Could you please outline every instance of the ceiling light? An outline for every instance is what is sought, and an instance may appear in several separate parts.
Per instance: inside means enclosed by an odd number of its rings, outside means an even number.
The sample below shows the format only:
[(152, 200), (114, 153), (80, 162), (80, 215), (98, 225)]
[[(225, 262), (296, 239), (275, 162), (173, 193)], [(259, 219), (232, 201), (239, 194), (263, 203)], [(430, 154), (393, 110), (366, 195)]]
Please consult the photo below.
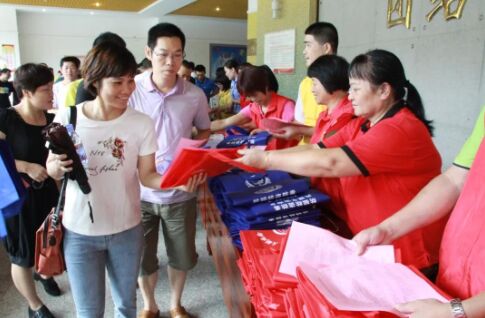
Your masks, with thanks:
[(215, 11), (219, 12), (220, 11), (221, 11), (220, 7), (219, 6), (215, 8)]
[(101, 3), (100, 2), (96, 2), (93, 4), (97, 7), (100, 7), (101, 5)]

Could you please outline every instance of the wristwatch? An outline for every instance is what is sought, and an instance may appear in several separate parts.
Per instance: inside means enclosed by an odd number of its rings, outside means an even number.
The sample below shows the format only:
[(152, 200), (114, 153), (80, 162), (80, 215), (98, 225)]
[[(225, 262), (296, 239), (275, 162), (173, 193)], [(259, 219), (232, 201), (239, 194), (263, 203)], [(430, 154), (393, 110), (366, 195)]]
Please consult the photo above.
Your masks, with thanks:
[(464, 310), (463, 306), (460, 299), (456, 298), (450, 301), (452, 312), (454, 318), (465, 318), (467, 317)]

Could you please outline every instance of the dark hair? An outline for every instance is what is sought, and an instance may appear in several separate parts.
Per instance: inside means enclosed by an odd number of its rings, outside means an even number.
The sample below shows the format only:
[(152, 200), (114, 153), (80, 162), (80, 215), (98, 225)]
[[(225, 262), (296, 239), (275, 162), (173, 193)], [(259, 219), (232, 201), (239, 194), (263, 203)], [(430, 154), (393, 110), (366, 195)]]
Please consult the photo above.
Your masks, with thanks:
[(254, 66), (254, 65), (248, 62), (244, 62), (239, 65), (239, 70), (241, 70), (246, 67), (253, 66)]
[(147, 46), (153, 50), (157, 43), (158, 38), (165, 37), (176, 37), (180, 39), (182, 45), (182, 49), (184, 50), (186, 41), (184, 33), (176, 25), (169, 23), (159, 23), (151, 28), (148, 33), (148, 37)]
[(305, 35), (312, 35), (318, 43), (322, 45), (326, 43), (329, 43), (335, 55), (337, 53), (339, 41), (338, 37), (338, 33), (336, 28), (333, 24), (326, 22), (315, 22), (306, 28)]
[(240, 71), (238, 77), (237, 86), (238, 84), (238, 89), (243, 95), (250, 96), (256, 92), (260, 92), (265, 93), (269, 91), (277, 92), (278, 88), (278, 83), (276, 78), (270, 68), (266, 65), (259, 66), (253, 66), (247, 67)]
[(231, 69), (236, 69), (234, 70), (238, 71), (240, 65), (238, 61), (234, 59), (229, 59), (231, 60), (227, 60), (224, 64), (224, 67)]
[(77, 68), (79, 68), (81, 63), (80, 64), (80, 60), (77, 57), (73, 56), (64, 56), (60, 61), (60, 66), (62, 67), (65, 62), (69, 62), (73, 63), (76, 67)]
[(204, 65), (199, 64), (195, 66), (194, 71), (197, 72), (206, 72), (206, 69)]
[(126, 43), (118, 34), (111, 32), (105, 32), (98, 35), (93, 42), (92, 47), (93, 47), (105, 42), (110, 42), (118, 45), (124, 47), (126, 47)]
[(260, 66), (258, 66), (258, 67), (263, 69), (266, 73), (268, 80), (268, 81), (269, 87), (268, 85), (269, 90), (274, 92), (278, 92), (279, 88), (279, 85), (276, 77), (271, 69), (268, 65), (264, 64)]
[(4, 69), (0, 69), (0, 74), (7, 73), (11, 73), (11, 70), (7, 68), (2, 68)]
[(191, 70), (194, 70), (194, 64), (195, 63), (185, 60), (182, 61), (182, 66)]
[(349, 63), (344, 58), (336, 55), (324, 55), (316, 59), (309, 67), (307, 73), (309, 77), (318, 79), (328, 93), (331, 94), (339, 90), (348, 91), (349, 87), (349, 75), (348, 77)]
[(217, 78), (221, 76), (225, 76), (225, 72), (224, 67), (219, 67), (216, 69), (215, 76)]
[(99, 85), (102, 79), (110, 77), (119, 77), (127, 75), (134, 76), (137, 70), (137, 63), (132, 53), (127, 48), (108, 42), (104, 42), (92, 48), (87, 55), (82, 70), (84, 87), (93, 95), (97, 95), (98, 92), (96, 87), (97, 85), (99, 89)]
[[(407, 108), (420, 120), (425, 124), (432, 136), (433, 130), (432, 121), (426, 119), (424, 107), (420, 96), (417, 90), (406, 78), (403, 66), (398, 57), (392, 53), (384, 50), (376, 49), (357, 56), (351, 63), (349, 73), (349, 77), (367, 81), (373, 85), (378, 86), (384, 83), (388, 83), (391, 87), (393, 92), (393, 96), (396, 101), (403, 100)], [(407, 89), (407, 97), (405, 97)]]
[(17, 94), (20, 99), (23, 97), (23, 90), (25, 90), (34, 93), (38, 87), (45, 85), (53, 81), (54, 77), (52, 73), (47, 66), (39, 64), (29, 63), (23, 65), (16, 69), (15, 73), (15, 77), (13, 85)]
[(229, 90), (231, 86), (231, 82), (227, 76), (223, 74), (218, 76), (217, 76), (215, 80), (214, 81), (217, 85), (217, 83), (221, 84), (223, 88), (221, 89), (224, 91)]

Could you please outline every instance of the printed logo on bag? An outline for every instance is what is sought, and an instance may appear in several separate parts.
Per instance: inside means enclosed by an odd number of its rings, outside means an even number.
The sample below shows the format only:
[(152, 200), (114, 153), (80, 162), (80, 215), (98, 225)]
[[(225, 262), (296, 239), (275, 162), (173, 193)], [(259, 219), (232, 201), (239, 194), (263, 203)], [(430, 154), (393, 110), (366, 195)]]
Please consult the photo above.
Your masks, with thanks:
[(268, 238), (262, 233), (261, 232), (257, 232), (257, 234), (256, 234), (258, 237), (264, 244), (269, 245), (274, 247), (275, 246), (279, 244), (279, 242), (275, 242)]
[(286, 235), (287, 231), (288, 233), (288, 229), (274, 229), (273, 232), (274, 233), (277, 235), (283, 236)]
[(265, 194), (273, 192), (278, 190), (282, 188), (284, 186), (280, 185), (271, 185), (273, 186), (266, 187), (255, 192), (255, 194)]
[(247, 179), (245, 180), (245, 184), (248, 188), (265, 186), (271, 184), (271, 180), (267, 176), (259, 178), (255, 178), (256, 175), (252, 175)]
[(301, 207), (312, 205), (317, 203), (317, 200), (311, 194), (307, 194), (307, 195), (296, 197), (291, 198), (272, 203), (271, 202), (271, 207), (276, 211), (286, 210)]

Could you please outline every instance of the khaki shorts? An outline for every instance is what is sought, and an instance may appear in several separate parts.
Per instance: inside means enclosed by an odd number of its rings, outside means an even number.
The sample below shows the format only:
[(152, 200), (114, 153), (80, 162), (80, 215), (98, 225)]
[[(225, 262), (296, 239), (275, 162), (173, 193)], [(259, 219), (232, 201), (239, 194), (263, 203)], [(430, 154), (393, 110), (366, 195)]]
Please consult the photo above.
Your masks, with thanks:
[(157, 253), (159, 234), (159, 228), (161, 223), (168, 261), (168, 265), (176, 270), (187, 271), (191, 269), (196, 265), (198, 256), (196, 252), (195, 244), (196, 222), (196, 197), (184, 202), (169, 204), (158, 204), (141, 201), (142, 221), (145, 241), (142, 255), (141, 264), (140, 275), (149, 275), (157, 271), (159, 267), (159, 262), (157, 257)]

